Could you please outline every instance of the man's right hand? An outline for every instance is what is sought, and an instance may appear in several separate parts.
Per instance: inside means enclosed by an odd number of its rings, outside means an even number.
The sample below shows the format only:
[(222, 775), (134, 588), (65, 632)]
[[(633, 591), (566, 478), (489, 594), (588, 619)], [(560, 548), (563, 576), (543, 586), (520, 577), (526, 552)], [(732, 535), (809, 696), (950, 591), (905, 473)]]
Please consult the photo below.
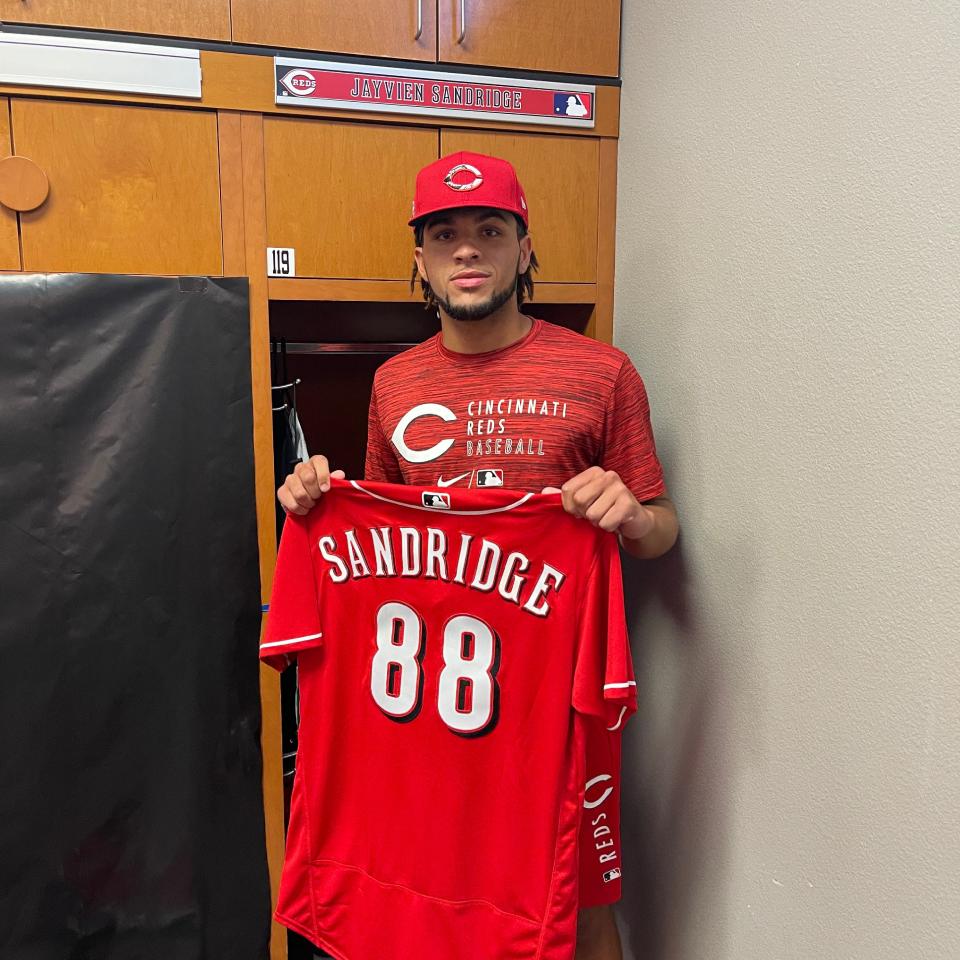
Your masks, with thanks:
[(327, 458), (321, 455), (311, 457), (308, 461), (297, 464), (292, 474), (288, 475), (284, 483), (277, 491), (277, 496), (280, 503), (287, 512), (299, 515), (306, 515), (325, 492), (329, 491), (331, 478), (345, 479), (345, 474), (343, 470), (330, 471)]

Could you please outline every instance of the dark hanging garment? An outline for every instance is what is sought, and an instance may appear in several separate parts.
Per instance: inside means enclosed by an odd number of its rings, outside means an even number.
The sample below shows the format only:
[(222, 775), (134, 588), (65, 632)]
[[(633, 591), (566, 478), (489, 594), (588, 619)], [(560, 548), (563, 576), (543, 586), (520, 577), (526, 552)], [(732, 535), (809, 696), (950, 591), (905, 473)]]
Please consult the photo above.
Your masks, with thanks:
[[(271, 371), (272, 383), (271, 392), (274, 462), (274, 482), (276, 487), (281, 486), (297, 464), (307, 459), (307, 450), (304, 436), (296, 411), (296, 385), (301, 381), (289, 379), (285, 340), (271, 341)], [(276, 529), (278, 544), (281, 537), (286, 514), (279, 501), (275, 501)]]
[(12, 960), (259, 960), (267, 955), (270, 907), (262, 804), (258, 670), (260, 600), (254, 489), (247, 280), (86, 275), (0, 275), (0, 829), (0, 958)]
[[(274, 481), (276, 487), (280, 486), (298, 463), (307, 459), (305, 441), (296, 411), (296, 387), (301, 381), (290, 377), (287, 363), (286, 342), (283, 338), (271, 341), (271, 395), (273, 423)], [(295, 771), (298, 743), (299, 709), (298, 674), (295, 666), (280, 676), (281, 696), (281, 739), (285, 821), (288, 817)], [(279, 544), (287, 515), (277, 499), (275, 508), (277, 543)], [(298, 960), (298, 945), (291, 942), (291, 960)], [(296, 941), (298, 935), (290, 933), (290, 937)]]

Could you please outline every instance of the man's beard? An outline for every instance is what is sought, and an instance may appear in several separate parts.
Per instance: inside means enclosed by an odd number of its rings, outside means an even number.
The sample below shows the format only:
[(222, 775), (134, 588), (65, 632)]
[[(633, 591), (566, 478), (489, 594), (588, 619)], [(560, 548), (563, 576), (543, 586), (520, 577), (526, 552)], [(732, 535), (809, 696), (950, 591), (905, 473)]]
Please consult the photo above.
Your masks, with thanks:
[(482, 320), (498, 310), (516, 294), (519, 274), (516, 274), (512, 282), (501, 290), (493, 293), (487, 300), (477, 303), (462, 305), (453, 304), (434, 290), (434, 297), (437, 303), (451, 318), (461, 321), (469, 321)]

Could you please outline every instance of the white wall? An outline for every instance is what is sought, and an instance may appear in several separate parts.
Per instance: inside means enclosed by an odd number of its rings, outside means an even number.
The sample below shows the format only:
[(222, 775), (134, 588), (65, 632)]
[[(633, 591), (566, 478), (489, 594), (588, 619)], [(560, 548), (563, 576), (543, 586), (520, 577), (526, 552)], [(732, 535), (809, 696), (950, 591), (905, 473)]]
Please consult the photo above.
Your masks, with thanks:
[(623, 97), (619, 177), (616, 337), (648, 382), (659, 448), (684, 527), (678, 551), (653, 565), (630, 564), (632, 616), (642, 706), (625, 743), (626, 887), (620, 915), (635, 960), (958, 960), (960, 948), (960, 220), (960, 2), (861, 0), (624, 0)]

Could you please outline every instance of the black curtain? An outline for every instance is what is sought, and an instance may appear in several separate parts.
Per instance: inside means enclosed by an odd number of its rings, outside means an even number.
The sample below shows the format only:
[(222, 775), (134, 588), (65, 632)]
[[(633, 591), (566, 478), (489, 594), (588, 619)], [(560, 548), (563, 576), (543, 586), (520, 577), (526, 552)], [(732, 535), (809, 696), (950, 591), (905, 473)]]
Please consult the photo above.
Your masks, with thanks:
[(5, 960), (221, 960), (260, 958), (268, 953), (269, 901), (262, 801), (257, 651), (260, 612), (253, 464), (247, 280), (73, 275), (0, 275), (0, 903), (0, 956)]

